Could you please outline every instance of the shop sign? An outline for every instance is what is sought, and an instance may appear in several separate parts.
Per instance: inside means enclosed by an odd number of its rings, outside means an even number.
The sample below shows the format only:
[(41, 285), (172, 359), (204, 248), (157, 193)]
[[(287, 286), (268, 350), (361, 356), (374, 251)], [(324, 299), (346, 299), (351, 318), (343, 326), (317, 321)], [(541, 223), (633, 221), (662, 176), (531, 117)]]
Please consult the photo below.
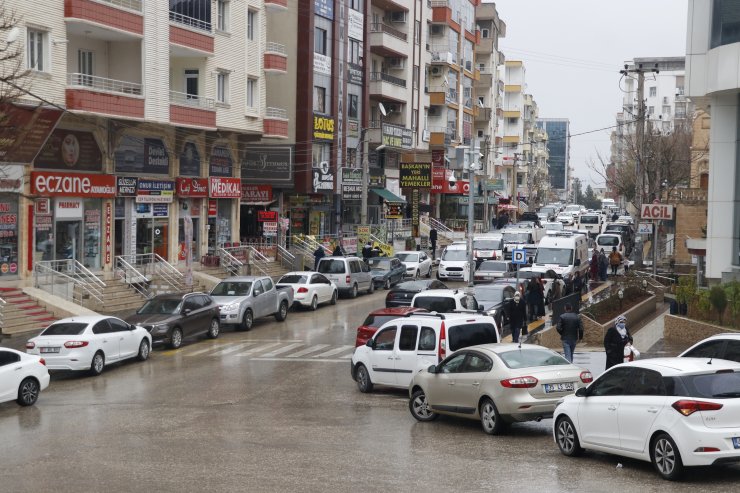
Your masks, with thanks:
[(397, 203), (386, 203), (386, 210), (385, 219), (401, 219), (403, 216), (403, 204)]
[(169, 204), (158, 204), (154, 203), (156, 204), (152, 204), (152, 217), (169, 217)]
[(411, 190), (411, 222), (412, 226), (419, 226), (420, 218), (420, 212), (419, 208), (420, 204), (420, 191), (417, 187)]
[(330, 141), (334, 139), (334, 133), (335, 121), (333, 118), (320, 115), (314, 113), (313, 122), (313, 136), (314, 140), (326, 140)]
[(55, 203), (55, 217), (57, 220), (62, 219), (66, 219), (81, 220), (83, 215), (83, 204), (82, 199), (63, 198), (61, 199), (57, 199)]
[(487, 179), (486, 184), (486, 189), (489, 191), (503, 191), (504, 189), (504, 180), (502, 179)]
[(361, 200), (362, 196), (362, 178), (363, 174), (361, 169), (353, 168), (342, 168), (342, 196), (343, 200)]
[(332, 20), (334, 19), (333, 4), (333, 0), (314, 0), (314, 10), (315, 14), (328, 19)]
[(214, 177), (210, 177), (209, 196), (213, 198), (241, 198), (241, 180), (238, 178)]
[(458, 179), (452, 187), (450, 184), (450, 179), (453, 172), (450, 170), (443, 168), (433, 167), (433, 178), (431, 191), (434, 193), (447, 194), (467, 194), (469, 191), (469, 186), (468, 181), (460, 180)]
[(114, 154), (115, 171), (119, 173), (154, 174), (162, 174), (167, 175), (169, 172), (169, 156), (166, 148), (162, 140), (130, 136), (124, 136)]
[(33, 161), (54, 129), (62, 115), (63, 111), (55, 108), (36, 106), (31, 107), (4, 103), (0, 105), (0, 115), (4, 115), (0, 123), (0, 162), (13, 163), (29, 163)]
[(137, 193), (138, 183), (138, 178), (134, 177), (128, 177), (118, 176), (116, 180), (117, 186), (117, 197), (135, 197)]
[(209, 176), (231, 177), (233, 174), (233, 163), (232, 154), (230, 148), (225, 146), (214, 146), (210, 156), (209, 171)]
[(273, 237), (277, 236), (277, 231), (278, 223), (276, 222), (264, 222), (263, 225), (263, 232), (264, 236), (269, 237)]
[(390, 147), (403, 148), (411, 148), (413, 144), (412, 141), (413, 134), (410, 129), (397, 125), (390, 124), (383, 122), (381, 132), (382, 144)]
[(348, 253), (358, 253), (358, 237), (342, 237), (341, 243), (343, 250)]
[(319, 163), (312, 163), (313, 169), (313, 178), (312, 180), (313, 192), (328, 191), (334, 190), (334, 174), (328, 161), (323, 161)]
[(332, 65), (332, 61), (330, 57), (319, 53), (313, 53), (313, 69), (315, 73), (331, 76)]
[(207, 197), (209, 189), (209, 182), (207, 178), (176, 178), (176, 184), (177, 196), (182, 197)]
[[(347, 133), (348, 137), (352, 137), (356, 138), (359, 137), (359, 122), (355, 120), (348, 120), (347, 129)], [(348, 159), (349, 161), (349, 156)]]
[(444, 167), (434, 165), (432, 168), (432, 185), (430, 191), (433, 193), (443, 193), (443, 182), (446, 176), (446, 171)]
[(444, 168), (444, 162), (445, 150), (432, 150), (432, 164), (433, 168)]
[(432, 187), (432, 166), (430, 162), (425, 162), (415, 163), (400, 163), (399, 172), (401, 188), (422, 188), (427, 189)]
[(370, 169), (368, 176), (368, 188), (386, 188), (386, 177), (382, 170), (377, 170)]
[(34, 209), (35, 215), (51, 215), (50, 199), (46, 198), (38, 198), (34, 200), (35, 211)]
[(364, 27), (364, 17), (362, 13), (351, 8), (348, 11), (348, 23), (347, 32), (349, 37), (359, 41), (363, 41)]
[(193, 142), (186, 142), (180, 155), (180, 167), (179, 172), (181, 176), (200, 176), (201, 172), (201, 163), (200, 156), (197, 145)]
[(174, 182), (167, 180), (159, 180), (139, 179), (138, 183), (136, 201), (138, 203), (170, 203), (173, 201), (174, 189)]
[(83, 197), (92, 198), (113, 198), (116, 194), (116, 179), (114, 175), (100, 174), (62, 173), (57, 172), (31, 171), (31, 193), (36, 195), (47, 196)]
[(0, 169), (0, 192), (19, 193), (23, 192), (23, 183), (24, 167), (20, 165), (3, 165)]
[(217, 200), (213, 199), (212, 199), (208, 201), (208, 216), (211, 217), (216, 217), (217, 215), (218, 208), (217, 207)]
[(644, 204), (641, 209), (641, 219), (650, 220), (672, 220), (673, 216), (674, 204), (659, 204), (654, 203), (652, 204)]
[(112, 206), (110, 202), (105, 203), (105, 219), (104, 240), (105, 244), (104, 255), (104, 264), (110, 264), (112, 259)]
[(5, 202), (0, 203), (0, 238), (14, 238), (16, 235), (18, 221), (17, 212), (17, 204), (13, 204)]
[(278, 217), (278, 211), (257, 211), (257, 222), (275, 222), (277, 225)]
[(102, 171), (102, 154), (94, 136), (91, 132), (56, 129), (49, 138), (34, 161), (34, 169), (56, 169), (76, 171)]
[(275, 185), (280, 185), (293, 186), (293, 146), (268, 146), (250, 145), (245, 151), (241, 166), (241, 175), (242, 179), (251, 183), (267, 183)]
[(241, 187), (241, 203), (267, 203), (273, 201), (272, 186), (270, 185), (253, 185), (242, 182)]
[(347, 82), (352, 84), (359, 85), (363, 85), (364, 75), (363, 66), (352, 63), (347, 63)]

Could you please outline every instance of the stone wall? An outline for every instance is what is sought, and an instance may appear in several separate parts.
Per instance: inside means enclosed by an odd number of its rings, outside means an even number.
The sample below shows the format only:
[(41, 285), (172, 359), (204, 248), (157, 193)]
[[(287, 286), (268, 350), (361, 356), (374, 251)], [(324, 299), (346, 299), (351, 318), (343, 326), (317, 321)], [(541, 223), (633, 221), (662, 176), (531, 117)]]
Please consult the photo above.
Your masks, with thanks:
[(702, 228), (706, 228), (707, 222), (707, 202), (705, 200), (686, 203), (678, 203), (676, 206), (676, 237), (674, 255), (676, 262), (680, 264), (691, 264), (691, 256), (686, 247), (686, 238), (702, 238), (704, 235)]
[(673, 342), (680, 343), (688, 347), (706, 338), (716, 334), (732, 332), (738, 333), (739, 331), (683, 317), (666, 314), (664, 321), (664, 339)]

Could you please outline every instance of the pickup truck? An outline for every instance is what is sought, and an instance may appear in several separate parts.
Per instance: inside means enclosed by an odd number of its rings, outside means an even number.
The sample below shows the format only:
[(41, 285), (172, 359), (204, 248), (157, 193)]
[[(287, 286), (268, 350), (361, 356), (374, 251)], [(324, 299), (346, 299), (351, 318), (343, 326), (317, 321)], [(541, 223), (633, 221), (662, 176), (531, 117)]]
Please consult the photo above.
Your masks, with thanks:
[(239, 329), (247, 331), (251, 329), (255, 319), (273, 315), (277, 321), (282, 322), (287, 318), (288, 310), (293, 302), (293, 292), (291, 286), (276, 287), (271, 278), (266, 276), (234, 276), (225, 279), (214, 287), (210, 294), (220, 307), (220, 321), (222, 325), (232, 325)]

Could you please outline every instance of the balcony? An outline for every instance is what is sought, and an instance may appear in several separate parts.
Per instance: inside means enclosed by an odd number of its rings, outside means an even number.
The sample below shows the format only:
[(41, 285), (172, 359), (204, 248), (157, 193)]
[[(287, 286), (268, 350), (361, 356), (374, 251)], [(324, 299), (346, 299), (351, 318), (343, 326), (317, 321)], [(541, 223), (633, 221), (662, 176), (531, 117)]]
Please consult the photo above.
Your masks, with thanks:
[(281, 108), (267, 107), (263, 121), (263, 137), (268, 138), (278, 138), (285, 139), (289, 138), (288, 120), (287, 110)]
[(264, 4), (266, 8), (271, 8), (279, 11), (288, 10), (288, 0), (264, 0)]
[(475, 45), (475, 53), (483, 55), (490, 54), (495, 52), (494, 39), (493, 37), (489, 37), (485, 38), (481, 37), (479, 44)]
[(115, 40), (122, 40), (128, 38), (140, 38), (143, 34), (143, 25), (142, 4), (141, 0), (64, 0), (64, 12), (68, 33), (83, 35), (94, 39)]
[(432, 64), (440, 64), (457, 65), (457, 54), (452, 52), (447, 45), (431, 45), (429, 50), (430, 54), (430, 60)]
[(214, 40), (211, 23), (198, 19), (193, 18), (170, 10), (169, 15), (170, 24), (169, 29), (170, 52), (172, 56), (183, 57), (200, 57), (213, 55), (214, 51)]
[(183, 93), (170, 90), (170, 122), (174, 124), (190, 127), (199, 128), (216, 129), (216, 118), (215, 103), (213, 98), (200, 97), (196, 95)]
[(432, 126), (427, 129), (429, 133), (429, 146), (448, 146), (455, 140), (456, 130), (451, 128), (445, 127), (436, 127)]
[(475, 118), (475, 122), (480, 123), (487, 123), (491, 121), (492, 117), (492, 109), (488, 107), (479, 107), (476, 114)]
[(383, 23), (372, 23), (370, 26), (370, 51), (375, 54), (385, 57), (408, 57), (409, 45), (407, 41), (407, 34)]
[(407, 88), (407, 81), (403, 79), (381, 72), (372, 72), (370, 75), (370, 80), (369, 93), (371, 98), (381, 98), (385, 100), (391, 100), (403, 103), (407, 98), (407, 92), (398, 88)]
[(68, 76), (67, 87), (65, 91), (65, 97), (67, 108), (73, 110), (114, 116), (126, 118), (144, 118), (144, 107), (143, 88), (140, 83), (122, 81), (84, 74), (76, 73), (70, 73)]
[(287, 51), (285, 45), (273, 42), (267, 42), (265, 45), (264, 60), (264, 72), (272, 72), (287, 73)]
[(493, 70), (487, 67), (481, 67), (479, 71), (479, 77), (477, 81), (478, 83), (478, 87), (492, 87), (493, 83), (493, 74), (494, 76)]

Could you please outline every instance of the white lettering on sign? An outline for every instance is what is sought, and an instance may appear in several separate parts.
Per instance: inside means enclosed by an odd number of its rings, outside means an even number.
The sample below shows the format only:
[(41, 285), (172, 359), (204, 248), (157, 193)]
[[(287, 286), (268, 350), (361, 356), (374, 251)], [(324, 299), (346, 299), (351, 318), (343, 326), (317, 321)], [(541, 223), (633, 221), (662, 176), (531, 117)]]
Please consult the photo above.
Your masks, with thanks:
[(674, 205), (670, 204), (644, 204), (641, 209), (641, 219), (656, 220), (673, 220), (673, 213)]
[(92, 185), (89, 177), (83, 177), (42, 175), (40, 174), (35, 177), (35, 184), (36, 192), (40, 194), (71, 194), (83, 196), (94, 194), (98, 194), (111, 195), (115, 194), (115, 187), (106, 185)]

